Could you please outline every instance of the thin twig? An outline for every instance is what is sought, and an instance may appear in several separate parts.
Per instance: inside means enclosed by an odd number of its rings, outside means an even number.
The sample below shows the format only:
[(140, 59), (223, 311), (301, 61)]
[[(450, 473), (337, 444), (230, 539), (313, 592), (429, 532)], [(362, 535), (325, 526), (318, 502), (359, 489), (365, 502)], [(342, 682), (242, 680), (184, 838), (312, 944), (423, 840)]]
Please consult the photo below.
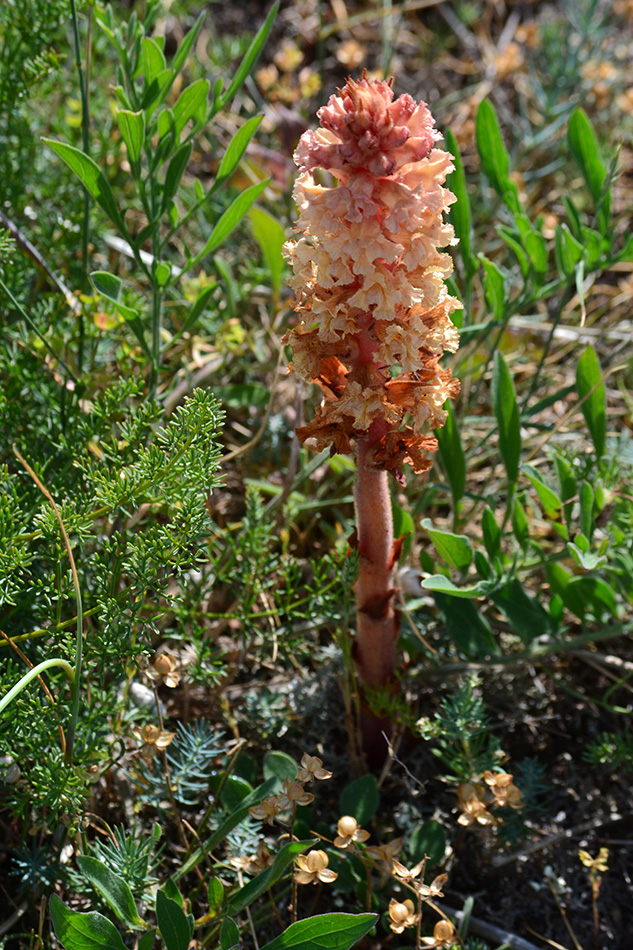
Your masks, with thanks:
[(51, 494), (14, 444), (13, 452), (51, 505), (59, 525), (70, 563), (76, 602), (77, 614), (75, 658), (74, 676), (71, 686), (71, 720), (68, 733), (64, 759), (67, 764), (72, 764), (74, 745), (79, 713), (79, 696), (83, 650), (83, 613), (81, 592), (78, 575), (69, 539), (57, 506)]

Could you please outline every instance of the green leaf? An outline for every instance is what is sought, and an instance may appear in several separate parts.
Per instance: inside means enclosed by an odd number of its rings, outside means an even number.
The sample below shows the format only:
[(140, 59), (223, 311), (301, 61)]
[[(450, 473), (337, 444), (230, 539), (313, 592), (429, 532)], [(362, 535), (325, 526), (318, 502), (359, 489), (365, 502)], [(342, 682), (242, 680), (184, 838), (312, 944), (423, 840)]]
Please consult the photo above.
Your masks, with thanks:
[(229, 903), (228, 910), (229, 914), (235, 915), (240, 913), (262, 894), (266, 891), (282, 877), (293, 860), (301, 853), (315, 844), (315, 839), (290, 842), (282, 847), (276, 855), (272, 865), (239, 890), (237, 894), (233, 896)]
[(116, 276), (108, 272), (102, 271), (94, 271), (89, 276), (90, 280), (95, 290), (116, 306), (126, 320), (131, 321), (138, 317), (138, 312), (132, 308), (124, 305), (119, 302), (119, 298), (122, 285), (122, 280)]
[(513, 501), (512, 518), (512, 526), (515, 537), (522, 548), (526, 547), (529, 540), (529, 524), (525, 510), (519, 499), (515, 497)]
[(423, 859), (425, 855), (428, 857), (427, 870), (440, 862), (444, 855), (446, 847), (446, 836), (442, 825), (434, 820), (428, 820), (414, 829), (408, 847), (408, 851), (412, 864), (416, 864)]
[(569, 573), (558, 563), (549, 563), (546, 568), (547, 577), (550, 587), (552, 595), (559, 597), (567, 609), (582, 620), (584, 618), (586, 610), (586, 604), (581, 591), (577, 588), (570, 587), (570, 582), (574, 577)]
[(505, 302), (505, 282), (503, 274), (497, 265), (493, 262), (487, 259), (483, 254), (479, 254), (479, 259), (482, 263), (484, 267), (484, 287), (486, 300), (496, 321), (500, 321), (503, 319)]
[(497, 522), (493, 511), (487, 507), (484, 511), (482, 517), (482, 531), (484, 543), (489, 557), (493, 559), (499, 554), (501, 542), (501, 531)]
[(115, 198), (109, 183), (95, 162), (81, 150), (67, 144), (46, 138), (42, 138), (43, 142), (49, 146), (68, 166), (80, 180), (92, 198), (96, 200), (122, 234), (127, 235), (127, 229), (116, 204)]
[(573, 237), (566, 224), (556, 225), (555, 234), (555, 256), (557, 268), (562, 275), (569, 276), (573, 273), (577, 263), (582, 259), (584, 252), (584, 247)]
[(229, 144), (222, 158), (212, 189), (213, 192), (219, 187), (231, 176), (238, 165), (250, 141), (262, 120), (264, 116), (256, 115), (245, 122), (235, 135)]
[(162, 208), (163, 213), (167, 208), (169, 203), (176, 193), (188, 164), (191, 155), (193, 144), (189, 142), (179, 147), (171, 159), (166, 173), (163, 187)]
[(580, 523), (581, 531), (590, 542), (593, 536), (594, 524), (594, 519), (593, 515), (594, 505), (594, 491), (592, 486), (588, 481), (583, 481), (580, 492), (579, 501), (580, 499)]
[(166, 879), (163, 890), (166, 897), (175, 902), (184, 910), (184, 900), (173, 876)]
[[(275, 1), (265, 21), (253, 40), (224, 95), (221, 94), (218, 88), (214, 96), (214, 111), (221, 109), (233, 98), (240, 87), (252, 71), (271, 30), (279, 8), (279, 0)], [(217, 105), (215, 100), (217, 95)]]
[(143, 935), (143, 936), (140, 940), (138, 946), (138, 950), (152, 950), (156, 934), (156, 931), (153, 930)]
[(192, 259), (189, 266), (193, 266), (198, 263), (207, 255), (217, 249), (240, 222), (253, 204), (268, 185), (269, 179), (265, 181), (258, 183), (249, 187), (239, 195), (222, 215), (216, 224), (202, 251)]
[(234, 947), (241, 947), (240, 943), (239, 930), (235, 922), (231, 918), (227, 917), (223, 920), (220, 932), (220, 946), (221, 950), (233, 950)]
[(543, 275), (547, 272), (548, 262), (548, 253), (546, 239), (537, 231), (532, 230), (524, 236), (523, 240), (525, 248), (528, 254), (532, 268), (539, 275)]
[(571, 577), (568, 587), (568, 592), (572, 594), (578, 593), (586, 607), (598, 622), (617, 615), (617, 601), (615, 593), (609, 584), (601, 578), (593, 575)]
[(111, 870), (101, 861), (96, 858), (88, 856), (78, 856), (77, 863), (83, 875), (95, 888), (106, 902), (123, 922), (131, 929), (146, 929), (146, 925), (139, 916), (131, 890), (125, 880)]
[(421, 581), (421, 586), (426, 589), (449, 594), (455, 597), (470, 599), (488, 595), (495, 585), (494, 581), (485, 580), (469, 587), (458, 587), (448, 578), (441, 574), (439, 575), (432, 575), (426, 578)]
[(555, 491), (543, 481), (538, 470), (528, 464), (524, 464), (522, 468), (535, 489), (545, 513), (551, 520), (559, 520), (562, 507), (562, 501)]
[(404, 562), (410, 550), (412, 539), (415, 533), (415, 524), (409, 512), (395, 502), (392, 496), (391, 503), (394, 537), (403, 541), (402, 548), (399, 560)]
[(65, 950), (127, 950), (122, 938), (115, 926), (106, 918), (97, 912), (79, 913), (67, 907), (54, 893), (50, 899), (49, 907), (55, 933)]
[(571, 115), (568, 128), (568, 142), (570, 150), (584, 177), (596, 205), (600, 203), (606, 176), (606, 168), (601, 159), (597, 140), (589, 118), (583, 109), (577, 108)]
[(470, 540), (464, 536), (455, 534), (451, 532), (441, 531), (433, 528), (433, 522), (429, 519), (423, 519), (420, 525), (427, 531), (438, 554), (453, 568), (461, 571), (466, 570), (472, 561), (473, 551)]
[(254, 236), (260, 248), (265, 263), (271, 276), (272, 288), (275, 302), (277, 302), (281, 283), (281, 279), (284, 263), (282, 248), (286, 239), (285, 230), (276, 218), (267, 211), (256, 206), (250, 209), (249, 216)]
[(434, 433), (438, 440), (439, 449), (451, 489), (454, 504), (456, 508), (464, 495), (466, 486), (466, 461), (457, 420), (450, 400), (444, 405), (448, 412), (445, 425)]
[(349, 950), (372, 929), (378, 918), (375, 914), (357, 914), (331, 913), (311, 917), (291, 924), (284, 932), (262, 947), (262, 950)]
[(156, 896), (156, 914), (158, 926), (165, 950), (187, 950), (193, 934), (189, 919), (177, 902), (167, 897), (163, 891), (159, 890)]
[(501, 588), (490, 593), (490, 597), (493, 601), (503, 612), (523, 641), (528, 643), (537, 638), (551, 632), (551, 618), (538, 600), (527, 593), (518, 579), (514, 578)]
[(571, 463), (563, 456), (558, 452), (555, 457), (555, 464), (559, 489), (559, 495), (561, 500), (565, 522), (570, 529), (573, 510), (572, 498), (573, 500), (578, 493), (578, 489), (576, 479), (573, 473)]
[(523, 277), (526, 278), (530, 269), (530, 264), (528, 256), (523, 247), (516, 234), (512, 229), (505, 226), (499, 226), (497, 229), (501, 237), (514, 253), (517, 259)]
[(499, 650), (488, 622), (471, 600), (466, 599), (435, 591), (434, 596), (436, 603), (446, 622), (446, 634), (457, 650), (459, 654), (469, 660), (478, 661), (490, 656), (499, 654)]
[(182, 326), (174, 336), (172, 340), (172, 344), (185, 333), (192, 329), (204, 312), (211, 296), (219, 284), (215, 281), (199, 292)]
[(263, 767), (264, 779), (275, 779), (280, 788), (286, 779), (295, 780), (299, 767), (296, 761), (289, 755), (285, 753), (277, 751), (273, 751), (266, 754)]
[(210, 83), (208, 79), (198, 79), (185, 88), (172, 108), (177, 139), (190, 119), (194, 119), (196, 126), (203, 126), (206, 115)]
[(231, 811), (237, 809), (247, 796), (251, 794), (253, 790), (251, 785), (246, 780), (235, 775), (230, 775), (224, 779), (223, 773), (219, 773), (211, 777), (210, 784), (211, 790), (215, 792), (221, 787), (220, 799), (226, 810)]
[(513, 212), (520, 212), (520, 206), (517, 187), (509, 177), (509, 158), (501, 134), (495, 110), (491, 103), (487, 100), (483, 100), (479, 105), (476, 117), (476, 144), (483, 171), (497, 193)]
[(581, 408), (590, 433), (597, 457), (601, 458), (605, 451), (606, 433), (606, 392), (602, 377), (601, 368), (595, 350), (592, 345), (588, 345), (579, 359), (576, 376), (576, 386), (579, 398), (582, 402)]
[(568, 542), (568, 547), (578, 565), (587, 571), (591, 571), (597, 569), (607, 562), (607, 557), (599, 554), (588, 551), (583, 551), (576, 543)]
[(171, 67), (175, 75), (179, 72), (185, 64), (187, 57), (193, 46), (201, 30), (205, 17), (205, 11), (203, 10), (198, 17), (194, 25), (190, 28), (174, 56), (171, 63)]
[(471, 218), (470, 203), (462, 161), (458, 143), (456, 138), (449, 128), (445, 133), (446, 144), (453, 157), (455, 169), (447, 178), (447, 186), (454, 194), (457, 200), (451, 205), (449, 219), (453, 226), (459, 242), (459, 250), (467, 277), (473, 274), (477, 269), (477, 260), (472, 253), (471, 232)]
[(370, 821), (377, 812), (380, 804), (380, 795), (376, 779), (374, 775), (369, 774), (361, 776), (350, 783), (344, 788), (339, 797), (339, 807), (341, 815), (349, 815), (355, 818), (360, 825), (364, 825)]
[(127, 148), (129, 158), (132, 163), (136, 163), (140, 159), (145, 139), (145, 121), (143, 112), (134, 112), (127, 110), (117, 110), (116, 117), (123, 138)]
[(513, 380), (503, 356), (498, 349), (494, 356), (494, 362), (491, 391), (493, 407), (498, 426), (499, 445), (500, 453), (503, 459), (509, 481), (516, 483), (518, 479), (518, 473), (521, 450), (521, 440), (519, 414)]
[(222, 883), (218, 877), (214, 877), (209, 880), (208, 887), (208, 899), (210, 911), (209, 911), (213, 916), (217, 916), (222, 906), (224, 898), (224, 888)]
[(141, 43), (143, 69), (146, 87), (149, 87), (159, 74), (166, 69), (167, 64), (163, 52), (155, 40), (147, 36), (142, 36)]

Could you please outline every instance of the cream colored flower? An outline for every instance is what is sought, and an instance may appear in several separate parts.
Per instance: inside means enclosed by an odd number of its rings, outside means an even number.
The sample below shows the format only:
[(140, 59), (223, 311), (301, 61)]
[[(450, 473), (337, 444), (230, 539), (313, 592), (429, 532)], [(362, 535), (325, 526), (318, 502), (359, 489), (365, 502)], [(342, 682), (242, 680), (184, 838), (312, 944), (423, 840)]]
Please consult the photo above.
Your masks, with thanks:
[(518, 787), (513, 784), (513, 775), (504, 773), (493, 773), (487, 770), (484, 774), (484, 781), (489, 787), (495, 798), (496, 804), (502, 807), (511, 807), (515, 809), (520, 809), (524, 807), (524, 803), (521, 800), (522, 793)]
[(314, 801), (314, 795), (305, 791), (302, 785), (298, 782), (287, 779), (284, 783), (282, 792), (278, 797), (279, 810), (283, 811), (298, 805), (307, 805)]
[(255, 855), (244, 857), (232, 857), (229, 863), (233, 866), (246, 871), (251, 874), (256, 874), (270, 867), (274, 860), (275, 855), (271, 853), (263, 840), (261, 840), (258, 845), (257, 851)]
[(150, 724), (143, 727), (136, 726), (133, 730), (133, 734), (141, 744), (140, 752), (143, 757), (147, 759), (151, 759), (157, 751), (161, 751), (167, 748), (175, 736), (175, 733), (163, 731), (158, 727)]
[(367, 840), (370, 836), (369, 832), (361, 828), (353, 816), (344, 816), (339, 819), (337, 826), (337, 835), (334, 840), (334, 845), (339, 848), (344, 849), (357, 842), (361, 843)]
[(313, 779), (322, 780), (326, 780), (332, 777), (332, 773), (324, 768), (322, 760), (319, 758), (306, 753), (302, 756), (301, 763), (301, 768), (297, 771), (296, 781), (304, 783), (309, 782)]
[(337, 873), (328, 868), (329, 860), (328, 855), (323, 850), (312, 850), (306, 855), (300, 855), (296, 858), (299, 869), (295, 871), (295, 879), (298, 883), (303, 884), (331, 883), (338, 877)]
[(392, 898), (390, 902), (388, 911), (390, 919), (390, 926), (393, 932), (398, 934), (403, 932), (407, 928), (415, 926), (420, 918), (415, 912), (415, 906), (412, 900), (407, 899), (403, 902), (399, 902)]
[(384, 844), (375, 846), (368, 846), (365, 850), (365, 854), (373, 860), (380, 862), (384, 868), (391, 870), (394, 858), (401, 853), (402, 847), (402, 838), (398, 837)]
[(272, 796), (264, 799), (260, 805), (249, 808), (249, 814), (255, 819), (263, 821), (271, 826), (276, 815), (282, 810), (277, 796)]
[(444, 895), (441, 889), (442, 887), (448, 879), (448, 874), (443, 874), (436, 876), (429, 886), (422, 883), (414, 885), (417, 892), (423, 900), (434, 900), (438, 898), (442, 898)]
[(473, 824), (480, 824), (484, 826), (489, 826), (495, 824), (496, 820), (494, 816), (488, 811), (486, 803), (484, 799), (484, 788), (480, 785), (474, 785), (470, 783), (466, 783), (458, 787), (458, 806), (462, 812), (458, 819), (458, 823), (464, 826), (469, 826)]
[(175, 688), (180, 681), (180, 674), (176, 669), (176, 661), (170, 654), (164, 653), (158, 656), (151, 665), (151, 667), (145, 671), (145, 675), (157, 686), (163, 684), (171, 688)]
[(447, 919), (442, 919), (435, 924), (432, 937), (422, 937), (421, 940), (424, 945), (429, 948), (437, 948), (437, 950), (449, 950), (455, 943), (455, 929), (453, 924)]
[(423, 874), (426, 863), (426, 858), (424, 858), (411, 869), (408, 869), (405, 865), (394, 859), (392, 866), (392, 873), (398, 878), (406, 883), (412, 883), (421, 873)]

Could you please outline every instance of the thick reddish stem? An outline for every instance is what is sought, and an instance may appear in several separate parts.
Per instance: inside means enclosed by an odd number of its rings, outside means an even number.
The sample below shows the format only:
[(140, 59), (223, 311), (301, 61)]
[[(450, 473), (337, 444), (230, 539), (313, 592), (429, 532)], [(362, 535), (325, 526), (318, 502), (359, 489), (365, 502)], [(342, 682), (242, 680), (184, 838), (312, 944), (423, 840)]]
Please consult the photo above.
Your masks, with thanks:
[(359, 574), (355, 587), (357, 610), (357, 636), (356, 663), (360, 679), (370, 687), (384, 686), (392, 676), (396, 662), (397, 619), (395, 607), (393, 524), (387, 472), (369, 469), (365, 463), (372, 440), (366, 439), (357, 442), (357, 472), (355, 488), (356, 521), (360, 562)]

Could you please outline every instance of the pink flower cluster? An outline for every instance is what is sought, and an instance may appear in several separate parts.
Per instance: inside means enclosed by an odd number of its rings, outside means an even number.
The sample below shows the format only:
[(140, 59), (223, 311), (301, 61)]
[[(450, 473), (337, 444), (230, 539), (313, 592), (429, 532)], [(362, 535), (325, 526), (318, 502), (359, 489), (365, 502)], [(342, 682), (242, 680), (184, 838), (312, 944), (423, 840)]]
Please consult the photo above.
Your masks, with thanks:
[(444, 281), (453, 269), (450, 256), (437, 250), (454, 242), (453, 229), (441, 217), (455, 197), (442, 184), (452, 167), (450, 154), (432, 146), (439, 136), (428, 108), (405, 94), (394, 100), (390, 83), (365, 79), (352, 80), (318, 112), (322, 127), (303, 135), (294, 158), (301, 171), (293, 191), (299, 210), (296, 238), (285, 247), (294, 272), (292, 280), (300, 321), (285, 336), (293, 351), (292, 370), (321, 387), (325, 396), (313, 419), (296, 433), (320, 450), (329, 445), (337, 452), (351, 452), (353, 441), (364, 440), (366, 465), (401, 475), (401, 465), (410, 463), (417, 473), (428, 469), (431, 463), (426, 454), (438, 446), (430, 431), (445, 422), (444, 402), (458, 393), (460, 383), (438, 365), (442, 352), (458, 348), (458, 333), (449, 316), (460, 304), (448, 294)]

